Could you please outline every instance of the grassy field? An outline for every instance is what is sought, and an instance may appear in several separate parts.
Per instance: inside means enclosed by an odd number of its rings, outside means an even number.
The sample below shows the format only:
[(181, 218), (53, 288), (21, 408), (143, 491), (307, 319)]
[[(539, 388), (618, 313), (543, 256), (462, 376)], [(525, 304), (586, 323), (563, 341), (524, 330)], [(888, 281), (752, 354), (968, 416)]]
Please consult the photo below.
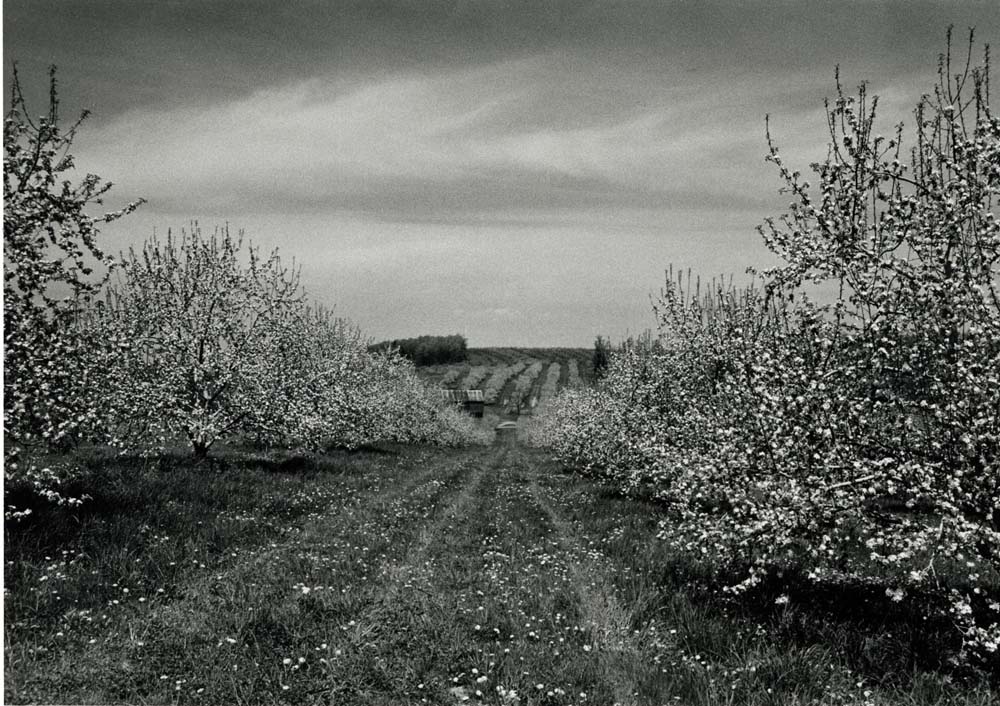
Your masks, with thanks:
[(851, 614), (816, 596), (778, 604), (766, 593), (751, 603), (731, 604), (720, 599), (694, 568), (674, 562), (654, 539), (659, 512), (651, 506), (617, 497), (563, 472), (543, 456), (515, 445), (469, 450), (393, 447), (321, 456), (265, 455), (226, 449), (202, 466), (177, 455), (154, 460), (88, 455), (94, 499), (78, 511), (39, 508), (29, 523), (5, 529), (5, 701), (11, 703), (602, 704), (995, 704), (995, 694), (983, 676), (949, 671), (942, 637), (910, 616), (886, 610), (884, 597), (852, 597)]

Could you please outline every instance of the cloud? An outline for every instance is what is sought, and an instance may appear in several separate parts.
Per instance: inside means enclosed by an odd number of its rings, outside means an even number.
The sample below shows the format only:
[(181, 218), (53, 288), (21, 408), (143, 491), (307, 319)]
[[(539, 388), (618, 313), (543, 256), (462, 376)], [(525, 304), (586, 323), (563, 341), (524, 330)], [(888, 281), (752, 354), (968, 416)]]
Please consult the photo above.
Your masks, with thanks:
[(803, 169), (826, 152), (822, 98), (832, 94), (835, 64), (849, 87), (866, 78), (881, 95), (887, 124), (908, 118), (913, 101), (929, 86), (946, 24), (978, 25), (982, 41), (997, 40), (1000, 17), (989, 2), (821, 3), (704, 0), (700, 2), (559, 2), (349, 1), (179, 0), (175, 2), (12, 0), (4, 4), (5, 59), (18, 58), (32, 105), (44, 103), (44, 67), (59, 63), (64, 115), (83, 105), (96, 110), (76, 142), (77, 165), (117, 182), (112, 199), (149, 198), (143, 210), (106, 228), (109, 250), (126, 247), (148, 234), (198, 218), (208, 226), (228, 220), (265, 248), (276, 246), (302, 261), (311, 292), (383, 338), (460, 329), (478, 343), (589, 343), (595, 334), (642, 330), (650, 320), (646, 295), (662, 281), (662, 267), (671, 262), (706, 273), (737, 273), (768, 258), (752, 227), (787, 203), (772, 165), (765, 164), (764, 114), (787, 161)]
[[(576, 73), (552, 70), (565, 56), (546, 56), (425, 76), (399, 76), (350, 90), (316, 78), (206, 107), (183, 107), (170, 110), (134, 110), (82, 137), (79, 162), (100, 174), (113, 175), (122, 192), (148, 197), (152, 208), (166, 212), (359, 212), (390, 219), (590, 207), (710, 207), (721, 198), (734, 208), (750, 208), (766, 202), (753, 175), (760, 170), (763, 151), (762, 118), (768, 98), (782, 98), (766, 81), (718, 79), (710, 88), (666, 86), (660, 95), (633, 87), (633, 100), (596, 109), (588, 97), (614, 80), (614, 73), (596, 77), (589, 61), (579, 61)], [(553, 98), (553, 87), (568, 83), (577, 89)], [(816, 92), (810, 83), (798, 91)]]
[[(510, 214), (589, 208), (702, 208), (761, 209), (773, 203), (774, 173), (764, 165), (763, 114), (771, 112), (782, 149), (807, 161), (821, 157), (825, 139), (820, 100), (832, 91), (832, 65), (843, 62), (845, 82), (874, 77), (885, 88), (909, 87), (910, 57), (930, 52), (918, 38), (942, 33), (928, 21), (946, 11), (930, 2), (922, 19), (862, 3), (851, 7), (871, 22), (857, 21), (844, 9), (731, 2), (683, 3), (498, 3), (494, 5), (429, 2), (417, 10), (407, 3), (261, 3), (257, 13), (239, 12), (239, 3), (167, 3), (139, 11), (130, 3), (98, 1), (47, 16), (42, 5), (13, 3), (4, 22), (16, 50), (70, 52), (68, 86), (90, 85), (112, 102), (112, 114), (83, 131), (78, 163), (119, 182), (121, 195), (144, 195), (160, 213), (238, 217), (249, 212), (362, 213), (380, 221), (513, 222)], [(101, 46), (90, 39), (100, 27), (108, 36)], [(973, 3), (958, 14), (975, 16), (980, 8)], [(923, 65), (923, 77), (932, 70), (932, 52)], [(296, 38), (277, 47), (278, 35)]]
[[(442, 0), (282, 0), (175, 0), (151, 3), (132, 0), (89, 0), (84, 4), (61, 0), (9, 0), (4, 3), (5, 74), (8, 79), (10, 59), (20, 59), (24, 68), (41, 73), (50, 62), (63, 67), (67, 104), (94, 107), (107, 120), (136, 107), (200, 105), (233, 100), (309, 77), (331, 77), (355, 85), (409, 71), (435, 73), (463, 67), (491, 65), (552, 52), (583, 55), (611, 62), (632, 61), (636, 78), (653, 79), (664, 70), (781, 71), (789, 66), (827, 71), (837, 63), (853, 68), (926, 65), (941, 46), (945, 26), (977, 26), (984, 41), (996, 40), (1000, 24), (992, 0), (923, 0), (816, 2), (728, 0), (631, 0), (627, 2), (562, 0), (500, 0), (493, 2)], [(45, 86), (40, 84), (36, 96), (43, 99)]]

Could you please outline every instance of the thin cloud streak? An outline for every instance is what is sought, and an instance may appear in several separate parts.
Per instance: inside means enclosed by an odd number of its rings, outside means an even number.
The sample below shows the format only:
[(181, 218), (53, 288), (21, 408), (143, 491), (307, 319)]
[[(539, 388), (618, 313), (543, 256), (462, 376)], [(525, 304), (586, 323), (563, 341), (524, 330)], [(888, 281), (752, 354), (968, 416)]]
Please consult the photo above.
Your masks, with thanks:
[[(590, 126), (568, 125), (564, 118), (541, 122), (536, 115), (550, 112), (545, 57), (428, 77), (392, 79), (344, 93), (316, 79), (206, 108), (182, 108), (171, 111), (134, 111), (86, 136), (80, 158), (98, 172), (114, 174), (121, 190), (146, 196), (154, 209), (181, 213), (185, 205), (213, 212), (292, 211), (364, 212), (378, 218), (424, 218), (436, 214), (563, 209), (577, 207), (714, 207), (720, 199), (737, 208), (760, 207), (772, 202), (758, 184), (764, 169), (763, 115), (775, 92), (773, 79), (715, 84), (713, 92), (668, 91), (657, 105), (622, 105), (613, 112), (592, 116)], [(822, 125), (821, 114), (814, 110), (785, 117), (793, 137)], [(587, 114), (587, 80), (578, 79), (580, 89), (564, 102), (562, 116)], [(818, 95), (810, 84), (799, 91)], [(500, 84), (509, 90), (483, 90)]]

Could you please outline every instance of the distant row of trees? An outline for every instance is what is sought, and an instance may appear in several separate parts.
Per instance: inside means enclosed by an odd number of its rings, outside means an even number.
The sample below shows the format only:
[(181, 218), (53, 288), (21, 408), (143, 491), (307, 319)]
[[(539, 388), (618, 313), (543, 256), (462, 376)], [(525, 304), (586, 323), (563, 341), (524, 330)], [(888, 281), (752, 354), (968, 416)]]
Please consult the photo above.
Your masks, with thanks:
[(409, 359), (416, 365), (430, 365), (462, 362), (467, 359), (467, 341), (464, 336), (456, 334), (445, 336), (424, 335), (415, 338), (403, 339), (395, 339), (381, 342), (369, 347), (374, 352), (386, 352), (393, 350)]

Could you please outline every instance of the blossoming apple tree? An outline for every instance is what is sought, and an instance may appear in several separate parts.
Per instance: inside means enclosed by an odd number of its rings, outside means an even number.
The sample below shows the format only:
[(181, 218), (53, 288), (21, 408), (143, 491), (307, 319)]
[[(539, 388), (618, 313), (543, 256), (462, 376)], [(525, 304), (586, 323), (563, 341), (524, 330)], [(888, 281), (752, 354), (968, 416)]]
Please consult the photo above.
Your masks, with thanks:
[(9, 482), (28, 482), (55, 501), (66, 502), (56, 487), (70, 467), (39, 464), (39, 457), (53, 447), (64, 447), (93, 432), (97, 419), (92, 374), (95, 352), (86, 331), (79, 326), (80, 314), (99, 290), (110, 262), (96, 243), (99, 226), (132, 212), (140, 201), (97, 217), (87, 212), (101, 204), (111, 185), (92, 173), (73, 183), (74, 163), (70, 148), (86, 113), (67, 128), (60, 125), (55, 70), (51, 68), (48, 112), (37, 119), (30, 116), (15, 67), (12, 84), (11, 105), (4, 122), (4, 399), (5, 475)]
[(770, 156), (793, 200), (787, 215), (765, 222), (760, 234), (783, 264), (764, 273), (762, 285), (744, 290), (716, 285), (706, 295), (669, 277), (658, 310), (660, 334), (656, 343), (629, 346), (612, 358), (605, 380), (593, 391), (572, 391), (554, 404), (535, 435), (565, 459), (629, 491), (653, 492), (668, 510), (660, 535), (681, 551), (738, 569), (744, 577), (729, 590), (746, 591), (766, 577), (800, 575), (815, 581), (877, 583), (893, 601), (918, 594), (935, 599), (961, 630), (966, 654), (995, 655), (1000, 644), (1000, 230), (994, 212), (1000, 184), (1000, 121), (989, 109), (989, 65), (973, 66), (971, 37), (967, 59), (953, 68), (949, 35), (949, 50), (941, 57), (937, 87), (916, 106), (913, 144), (906, 150), (903, 124), (884, 137), (877, 129), (876, 101), (864, 87), (849, 97), (840, 85), (827, 113), (830, 144), (827, 159), (812, 166), (816, 186), (786, 164), (769, 134)]
[(297, 272), (284, 266), (276, 252), (265, 258), (251, 246), (243, 258), (241, 236), (235, 236), (225, 229), (206, 235), (196, 226), (192, 231), (147, 241), (140, 253), (132, 251), (121, 261), (116, 280), (109, 284), (99, 322), (117, 338), (128, 342), (119, 356), (120, 376), (110, 395), (122, 437), (160, 439), (180, 435), (189, 442), (196, 456), (204, 456), (218, 439), (245, 431), (257, 408), (265, 407), (279, 382), (269, 369), (274, 361), (288, 358), (280, 346), (289, 339), (285, 330), (293, 326), (303, 299)]

